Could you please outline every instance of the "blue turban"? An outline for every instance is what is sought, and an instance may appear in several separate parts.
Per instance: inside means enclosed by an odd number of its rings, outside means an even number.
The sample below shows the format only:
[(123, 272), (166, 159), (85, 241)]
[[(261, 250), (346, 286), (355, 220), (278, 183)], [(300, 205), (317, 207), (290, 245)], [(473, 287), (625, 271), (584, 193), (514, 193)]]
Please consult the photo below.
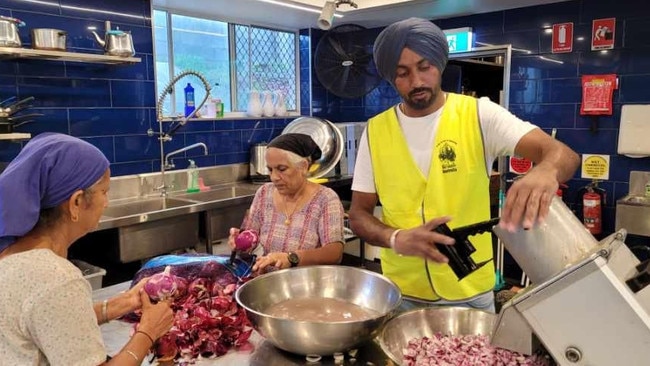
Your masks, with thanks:
[(0, 251), (4, 250), (19, 238), (32, 230), (38, 221), (41, 210), (58, 206), (70, 198), (75, 191), (88, 188), (98, 181), (109, 167), (109, 162), (99, 149), (87, 142), (68, 135), (55, 133), (44, 133), (38, 135), (28, 143), (0, 176)]
[(382, 31), (375, 40), (373, 52), (375, 62), (379, 75), (392, 84), (394, 84), (398, 62), (403, 48), (408, 48), (426, 59), (442, 73), (444, 70), (448, 60), (449, 51), (447, 39), (443, 31), (429, 20), (414, 17), (391, 24)]

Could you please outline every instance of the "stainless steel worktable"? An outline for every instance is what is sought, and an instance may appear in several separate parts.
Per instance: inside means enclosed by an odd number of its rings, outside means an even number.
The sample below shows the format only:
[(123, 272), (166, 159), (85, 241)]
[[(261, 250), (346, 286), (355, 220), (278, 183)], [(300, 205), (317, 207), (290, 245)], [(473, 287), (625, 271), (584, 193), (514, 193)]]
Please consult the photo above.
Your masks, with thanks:
[[(284, 366), (305, 365), (316, 366), (335, 365), (332, 356), (324, 357), (318, 362), (307, 362), (305, 356), (297, 355), (280, 350), (267, 341), (255, 331), (249, 340), (255, 345), (255, 352), (249, 353), (231, 351), (220, 358), (199, 360), (195, 365), (200, 366), (242, 366), (246, 365), (259, 366)], [(101, 326), (101, 330), (108, 355), (115, 355), (127, 343), (132, 325), (128, 323), (115, 320)], [(369, 342), (358, 349), (354, 360), (347, 353), (343, 362), (336, 365), (380, 366), (394, 365), (375, 342)], [(93, 301), (100, 301), (109, 298), (122, 291), (128, 289), (130, 281), (114, 285), (93, 291)], [(151, 365), (146, 359), (141, 365)]]

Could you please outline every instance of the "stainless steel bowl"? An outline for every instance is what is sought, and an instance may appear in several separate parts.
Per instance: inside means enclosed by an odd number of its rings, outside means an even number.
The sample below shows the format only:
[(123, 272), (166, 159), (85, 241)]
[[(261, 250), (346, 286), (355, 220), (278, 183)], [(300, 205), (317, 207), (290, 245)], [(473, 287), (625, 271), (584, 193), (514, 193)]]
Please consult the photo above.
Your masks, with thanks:
[(309, 178), (319, 178), (324, 176), (332, 170), (340, 160), (344, 149), (344, 143), (341, 131), (331, 122), (325, 119), (314, 117), (298, 117), (291, 122), (283, 129), (282, 134), (291, 133), (299, 133), (309, 135), (321, 149), (322, 153), (321, 158), (314, 162), (310, 169)]
[(490, 335), (497, 315), (480, 310), (456, 307), (435, 307), (414, 310), (403, 313), (388, 321), (378, 337), (379, 344), (384, 352), (398, 365), (402, 364), (403, 350), (411, 339), (425, 337), (431, 337), (439, 332), (446, 335)]
[[(391, 317), (402, 300), (399, 289), (392, 281), (381, 275), (367, 270), (345, 266), (330, 266), (323, 265), (301, 267), (277, 271), (262, 275), (242, 285), (236, 292), (235, 296), (238, 303), (244, 308), (249, 319), (258, 332), (277, 347), (287, 351), (303, 355), (314, 354), (326, 356), (356, 348), (362, 343), (374, 338), (387, 319)], [(372, 319), (329, 323), (301, 321), (269, 316), (266, 311), (269, 307), (290, 298), (333, 298), (346, 301), (375, 311), (380, 314)]]

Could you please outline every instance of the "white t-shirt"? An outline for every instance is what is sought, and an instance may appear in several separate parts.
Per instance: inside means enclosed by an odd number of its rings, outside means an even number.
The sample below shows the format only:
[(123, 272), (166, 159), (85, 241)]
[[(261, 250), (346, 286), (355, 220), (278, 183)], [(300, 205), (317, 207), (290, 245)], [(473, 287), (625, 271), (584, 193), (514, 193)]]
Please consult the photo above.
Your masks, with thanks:
[(0, 260), (0, 363), (4, 365), (42, 365), (95, 366), (105, 362), (106, 354), (101, 334), (93, 308), (91, 288), (79, 269), (66, 259), (57, 255), (49, 249), (35, 249), (11, 255)]
[[(486, 174), (491, 171), (494, 160), (499, 156), (514, 155), (514, 150), (519, 140), (526, 134), (537, 127), (531, 123), (523, 121), (499, 105), (491, 101), (486, 96), (478, 100), (478, 111), (485, 151)], [(438, 124), (444, 107), (426, 116), (414, 118), (406, 116), (400, 109), (396, 107), (398, 120), (403, 133), (408, 144), (411, 155), (424, 175), (428, 175), (432, 154), (432, 149)], [(367, 139), (367, 126), (360, 139), (351, 190), (369, 193), (376, 193), (373, 170)]]

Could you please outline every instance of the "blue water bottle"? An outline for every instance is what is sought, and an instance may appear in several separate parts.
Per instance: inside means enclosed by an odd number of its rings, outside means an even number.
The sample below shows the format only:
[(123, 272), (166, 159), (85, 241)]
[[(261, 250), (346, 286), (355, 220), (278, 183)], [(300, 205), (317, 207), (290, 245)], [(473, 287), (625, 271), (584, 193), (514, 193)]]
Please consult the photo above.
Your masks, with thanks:
[(185, 101), (185, 117), (189, 116), (195, 109), (194, 89), (189, 82), (185, 88), (184, 87)]

